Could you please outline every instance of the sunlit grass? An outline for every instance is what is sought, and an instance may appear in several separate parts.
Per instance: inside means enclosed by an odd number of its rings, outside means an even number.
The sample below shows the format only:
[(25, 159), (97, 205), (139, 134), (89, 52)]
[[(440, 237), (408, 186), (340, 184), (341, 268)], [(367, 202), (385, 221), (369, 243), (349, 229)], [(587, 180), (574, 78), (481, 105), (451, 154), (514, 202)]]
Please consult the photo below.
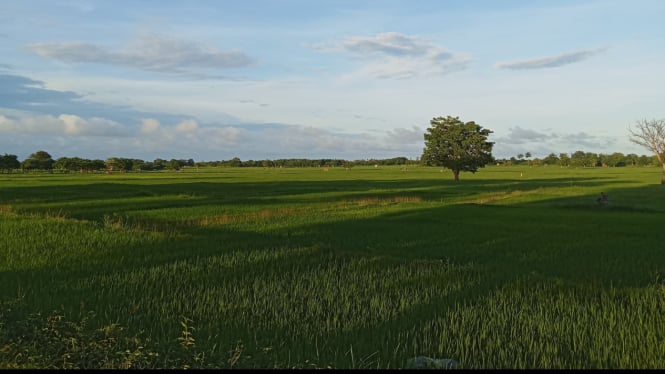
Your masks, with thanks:
[[(665, 209), (665, 200), (657, 168), (578, 169), (489, 167), (453, 183), (451, 174), (435, 168), (412, 167), (407, 170), (384, 167), (343, 169), (193, 169), (182, 172), (99, 175), (14, 175), (0, 179), (0, 301), (10, 301), (19, 296), (25, 312), (46, 314), (54, 310), (71, 319), (93, 310), (86, 326), (123, 326), (144, 348), (131, 347), (134, 367), (272, 367), (398, 368), (415, 356), (455, 359), (464, 368), (665, 368), (665, 259), (661, 219)], [(21, 315), (0, 311), (0, 367), (25, 367), (13, 354), (30, 342), (9, 326), (24, 326)], [(600, 208), (594, 200), (602, 190), (610, 195), (610, 205)], [(98, 367), (127, 366), (128, 355), (119, 362), (100, 359)], [(38, 338), (25, 355), (38, 355)]]

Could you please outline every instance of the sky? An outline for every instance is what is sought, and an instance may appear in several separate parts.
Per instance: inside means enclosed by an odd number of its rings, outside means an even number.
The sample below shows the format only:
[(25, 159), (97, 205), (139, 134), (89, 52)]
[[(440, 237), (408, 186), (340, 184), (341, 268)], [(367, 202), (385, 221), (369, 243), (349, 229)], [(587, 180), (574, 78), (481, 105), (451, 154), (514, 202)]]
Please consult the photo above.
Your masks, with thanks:
[(665, 0), (124, 0), (0, 0), (0, 154), (15, 154), (21, 160), (42, 149), (54, 157), (166, 159), (227, 160), (236, 157), (245, 160), (292, 158), (361, 160), (399, 157), (418, 158), (423, 152), (425, 131), (434, 117), (454, 116), (492, 130), (493, 156), (505, 159), (529, 152), (535, 157), (576, 152), (651, 154), (629, 140), (629, 129), (642, 119), (665, 119)]

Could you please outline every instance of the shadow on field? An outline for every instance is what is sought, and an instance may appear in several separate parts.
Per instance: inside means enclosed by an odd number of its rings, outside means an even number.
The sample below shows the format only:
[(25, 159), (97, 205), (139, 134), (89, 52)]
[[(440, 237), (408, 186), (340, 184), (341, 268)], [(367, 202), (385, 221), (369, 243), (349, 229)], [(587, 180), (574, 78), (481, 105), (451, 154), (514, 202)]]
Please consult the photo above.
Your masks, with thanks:
[[(426, 261), (468, 268), (478, 280), (470, 286), (411, 308), (395, 318), (383, 320), (378, 324), (333, 334), (353, 340), (366, 335), (377, 329), (386, 330), (427, 320), (458, 303), (472, 303), (500, 287), (520, 279), (551, 282), (567, 287), (590, 285), (597, 287), (643, 287), (663, 276), (664, 262), (662, 217), (665, 212), (665, 190), (659, 185), (623, 189), (620, 181), (612, 181), (610, 189), (601, 178), (555, 178), (526, 180), (475, 180), (455, 182), (436, 179), (408, 180), (345, 180), (238, 183), (119, 184), (109, 183), (55, 187), (2, 187), (0, 204), (10, 204), (20, 213), (35, 213), (47, 210), (61, 211), (66, 217), (100, 222), (108, 215), (127, 216), (130, 230), (134, 219), (149, 227), (174, 227), (178, 234), (152, 244), (118, 248), (111, 252), (75, 254), (53, 267), (0, 272), (3, 298), (15, 296), (18, 287), (29, 291), (32, 304), (51, 310), (61, 304), (75, 310), (83, 300), (90, 308), (108, 311), (105, 304), (113, 304), (116, 315), (148, 320), (161, 316), (147, 307), (134, 317), (131, 304), (141, 302), (141, 290), (151, 290), (164, 299), (189, 292), (194, 298), (204, 287), (238, 283), (249, 276), (261, 280), (278, 279), (317, 269), (322, 258), (374, 258), (389, 271), (412, 261)], [(367, 209), (388, 205), (408, 204), (408, 209), (387, 210), (376, 216), (284, 225), (260, 232), (222, 224), (190, 225), (177, 211), (203, 207), (232, 212), (249, 210), (305, 207), (310, 203), (337, 203), (365, 201)], [(572, 187), (594, 192), (570, 197), (530, 200), (501, 206), (489, 198), (486, 203), (465, 203), (470, 196)], [(244, 252), (270, 253), (285, 250), (289, 256), (266, 256), (242, 263), (226, 265), (213, 259)], [(173, 213), (133, 219), (133, 213), (173, 208)], [(611, 196), (609, 206), (598, 206), (595, 201), (599, 187)], [(171, 274), (150, 278), (148, 270), (171, 266)], [(115, 283), (104, 283), (104, 275), (128, 274)], [(193, 312), (196, 307), (184, 304), (173, 308), (174, 312)], [(172, 324), (178, 329), (178, 314), (174, 313)], [(421, 200), (401, 202), (403, 197), (416, 197)], [(275, 327), (274, 335), (288, 334)], [(267, 221), (281, 217), (265, 216)]]
[[(376, 197), (388, 198), (407, 195), (418, 196), (423, 200), (440, 201), (449, 197), (460, 198), (480, 193), (495, 193), (518, 190), (526, 192), (543, 188), (562, 188), (576, 186), (591, 187), (603, 185), (604, 179), (600, 177), (588, 178), (578, 178), (519, 179), (485, 180), (481, 179), (454, 181), (438, 179), (370, 180), (275, 181), (267, 182), (203, 182), (158, 184), (116, 183), (72, 184), (57, 186), (0, 187), (0, 204), (10, 204), (20, 211), (29, 212), (43, 212), (47, 210), (59, 210), (74, 218), (94, 220), (102, 218), (105, 213), (121, 215), (133, 211), (156, 209), (223, 205), (243, 205), (247, 207), (278, 203), (304, 204), (312, 202), (337, 202), (344, 198), (353, 199)], [(151, 182), (159, 181), (158, 177)]]
[[(196, 256), (213, 255), (230, 251), (316, 245), (323, 250), (359, 256), (386, 256), (405, 259), (426, 258), (452, 259), (457, 262), (506, 266), (510, 273), (517, 274), (516, 267), (525, 262), (537, 264), (535, 257), (540, 256), (549, 262), (558, 251), (562, 260), (575, 261), (576, 256), (586, 252), (579, 247), (604, 249), (611, 248), (628, 248), (641, 242), (645, 232), (659, 236), (658, 217), (640, 214), (663, 213), (665, 202), (660, 185), (608, 190), (611, 202), (606, 208), (595, 205), (595, 194), (498, 206), (488, 203), (458, 203), (468, 197), (484, 194), (580, 186), (587, 188), (606, 188), (601, 178), (556, 178), (525, 180), (472, 180), (456, 183), (446, 180), (350, 180), (237, 183), (207, 183), (150, 184), (102, 183), (90, 185), (7, 187), (1, 189), (0, 204), (11, 204), (17, 212), (39, 213), (56, 211), (69, 218), (100, 222), (109, 217), (126, 218), (130, 227), (133, 220), (141, 221), (146, 227), (174, 227), (187, 237), (158, 244), (156, 248), (127, 248), (107, 259), (92, 258), (101, 262), (100, 271), (113, 271), (113, 258), (120, 256), (126, 260), (117, 266), (122, 269), (134, 262), (140, 266), (144, 258), (153, 265)], [(256, 206), (266, 210), (276, 207), (305, 206), (309, 203), (365, 202), (367, 206), (398, 203), (405, 197), (413, 197), (425, 202), (451, 201), (451, 204), (386, 213), (374, 218), (348, 219), (328, 223), (304, 225), (263, 233), (225, 228), (222, 224), (209, 227), (190, 226), (177, 216), (178, 209), (212, 207), (221, 212), (239, 212)], [(155, 210), (175, 210), (171, 213), (154, 217), (133, 219), (132, 213)], [(553, 252), (541, 250), (554, 246)], [(99, 271), (91, 266), (90, 272)]]

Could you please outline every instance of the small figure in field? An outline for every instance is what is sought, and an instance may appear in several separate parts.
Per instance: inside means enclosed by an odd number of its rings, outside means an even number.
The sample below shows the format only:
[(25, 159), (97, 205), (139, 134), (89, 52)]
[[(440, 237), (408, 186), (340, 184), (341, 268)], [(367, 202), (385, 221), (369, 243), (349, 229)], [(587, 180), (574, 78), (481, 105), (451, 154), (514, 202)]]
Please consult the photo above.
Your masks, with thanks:
[(609, 201), (608, 195), (607, 195), (603, 192), (601, 192), (600, 196), (596, 199), (597, 203), (602, 206), (607, 205)]

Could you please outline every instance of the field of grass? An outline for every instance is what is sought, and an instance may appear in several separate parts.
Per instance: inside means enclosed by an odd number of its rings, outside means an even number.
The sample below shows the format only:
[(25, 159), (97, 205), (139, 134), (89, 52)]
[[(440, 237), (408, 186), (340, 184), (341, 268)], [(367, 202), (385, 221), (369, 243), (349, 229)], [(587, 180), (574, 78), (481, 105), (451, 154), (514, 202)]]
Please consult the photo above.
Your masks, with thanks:
[[(229, 368), (400, 368), (416, 356), (453, 359), (463, 368), (665, 368), (665, 186), (660, 186), (660, 168), (631, 168), (487, 167), (475, 174), (463, 173), (457, 184), (449, 171), (415, 166), (404, 170), (399, 167), (308, 169), (250, 168), (188, 169), (178, 172), (99, 174), (0, 174), (0, 368)], [(594, 200), (603, 191), (610, 196), (609, 206), (598, 206)]]

